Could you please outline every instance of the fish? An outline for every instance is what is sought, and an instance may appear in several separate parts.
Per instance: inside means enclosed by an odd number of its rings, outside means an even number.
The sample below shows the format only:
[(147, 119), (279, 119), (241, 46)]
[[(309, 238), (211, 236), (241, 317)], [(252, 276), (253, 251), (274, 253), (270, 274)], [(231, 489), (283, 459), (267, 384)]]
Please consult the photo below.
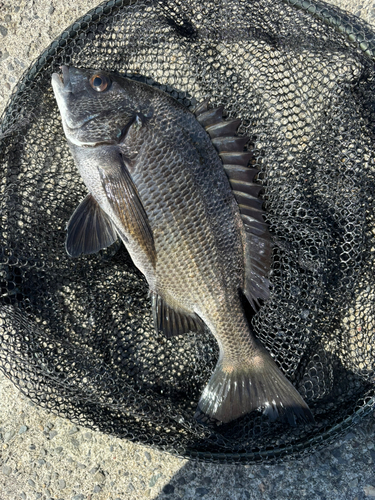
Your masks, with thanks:
[(314, 421), (311, 410), (295, 388), (282, 373), (271, 355), (256, 337), (245, 312), (244, 300), (255, 310), (270, 296), (270, 285), (268, 276), (272, 258), (272, 244), (259, 193), (263, 187), (254, 180), (258, 170), (248, 165), (253, 153), (244, 149), (250, 138), (236, 134), (241, 119), (223, 119), (223, 106), (210, 108), (208, 99), (199, 104), (193, 112), (168, 94), (152, 86), (107, 71), (61, 66), (61, 72), (52, 74), (52, 86), (61, 116), (64, 133), (75, 163), (88, 191), (67, 224), (66, 251), (72, 257), (95, 253), (121, 239), (136, 266), (145, 276), (149, 287), (155, 332), (162, 331), (168, 337), (209, 329), (219, 345), (219, 358), (212, 374), (200, 397), (195, 415), (196, 420), (203, 424), (213, 422), (219, 425), (234, 421), (254, 411), (260, 411), (272, 420), (279, 419), (293, 426), (298, 423)]

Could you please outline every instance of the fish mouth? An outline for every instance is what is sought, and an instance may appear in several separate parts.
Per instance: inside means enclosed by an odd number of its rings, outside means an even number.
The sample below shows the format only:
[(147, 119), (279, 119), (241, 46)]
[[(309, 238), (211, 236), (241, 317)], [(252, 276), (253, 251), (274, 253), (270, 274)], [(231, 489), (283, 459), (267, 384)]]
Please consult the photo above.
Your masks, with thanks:
[(61, 73), (53, 73), (51, 80), (52, 85), (55, 96), (63, 122), (64, 129), (67, 136), (74, 143), (81, 145), (81, 142), (76, 142), (70, 132), (77, 130), (99, 116), (100, 113), (95, 113), (91, 115), (81, 118), (73, 115), (71, 111), (71, 105), (70, 107), (71, 100), (75, 98), (75, 93), (74, 95), (70, 74), (70, 68), (65, 65), (60, 66)]
[(69, 66), (63, 65), (59, 67), (62, 72), (62, 74), (57, 73), (53, 73), (52, 76), (52, 83), (58, 86), (59, 90), (61, 90), (67, 92), (72, 92), (72, 86), (70, 78)]

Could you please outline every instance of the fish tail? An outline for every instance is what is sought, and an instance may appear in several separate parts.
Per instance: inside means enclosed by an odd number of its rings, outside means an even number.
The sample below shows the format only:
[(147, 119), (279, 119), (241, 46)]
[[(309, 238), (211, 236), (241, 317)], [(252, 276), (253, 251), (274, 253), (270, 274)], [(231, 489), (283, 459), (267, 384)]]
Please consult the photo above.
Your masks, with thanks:
[(314, 422), (313, 416), (309, 408), (297, 391), (281, 372), (272, 357), (261, 345), (257, 345), (256, 353), (245, 363), (235, 364), (221, 356), (211, 377), (201, 396), (195, 416), (199, 422), (204, 423), (209, 420), (218, 422), (227, 423), (253, 411), (259, 409), (272, 420), (279, 418), (293, 426), (300, 422)]

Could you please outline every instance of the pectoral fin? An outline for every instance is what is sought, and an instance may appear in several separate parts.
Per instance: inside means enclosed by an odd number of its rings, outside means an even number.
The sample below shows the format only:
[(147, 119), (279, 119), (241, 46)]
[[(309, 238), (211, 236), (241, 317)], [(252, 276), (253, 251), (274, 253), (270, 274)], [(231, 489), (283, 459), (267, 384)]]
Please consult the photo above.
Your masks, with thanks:
[(156, 254), (152, 232), (147, 215), (131, 177), (125, 161), (119, 152), (118, 155), (109, 165), (99, 169), (100, 178), (110, 204), (114, 212), (119, 219), (125, 232), (133, 236), (138, 242), (141, 247), (148, 255), (153, 264), (156, 260)]
[(117, 238), (117, 234), (109, 218), (90, 193), (80, 204), (74, 212), (67, 225), (67, 235), (65, 244), (67, 253), (72, 257), (77, 257), (82, 254), (90, 254), (95, 253), (104, 248), (106, 248), (115, 242)]

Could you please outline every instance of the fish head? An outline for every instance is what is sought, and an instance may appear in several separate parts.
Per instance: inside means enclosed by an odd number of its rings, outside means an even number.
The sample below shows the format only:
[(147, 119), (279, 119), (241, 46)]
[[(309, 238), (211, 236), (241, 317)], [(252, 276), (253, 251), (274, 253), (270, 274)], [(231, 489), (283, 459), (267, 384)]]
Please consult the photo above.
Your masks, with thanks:
[[(93, 146), (105, 144), (115, 144), (119, 143), (131, 124), (141, 116), (152, 116), (152, 106), (146, 94), (140, 96), (135, 82), (101, 70), (81, 69), (65, 66), (61, 66), (61, 74), (56, 73), (52, 74), (52, 85), (62, 119), (65, 134), (69, 142), (78, 146)], [(142, 109), (139, 109), (139, 102), (142, 102)]]

